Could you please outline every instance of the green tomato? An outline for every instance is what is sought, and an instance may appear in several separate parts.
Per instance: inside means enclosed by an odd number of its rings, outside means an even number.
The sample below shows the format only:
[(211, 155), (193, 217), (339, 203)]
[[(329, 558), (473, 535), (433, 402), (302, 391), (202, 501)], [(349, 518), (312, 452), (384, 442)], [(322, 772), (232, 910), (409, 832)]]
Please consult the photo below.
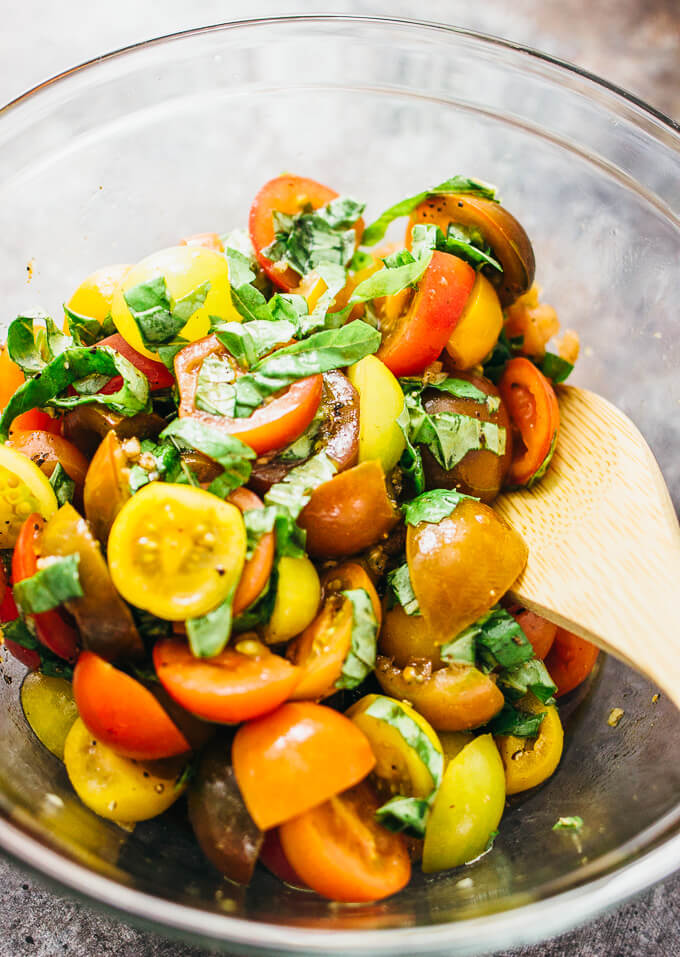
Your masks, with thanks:
[(59, 759), (63, 760), (65, 739), (78, 716), (71, 683), (63, 678), (47, 676), (37, 672), (32, 672), (25, 677), (21, 689), (21, 703), (27, 723), (44, 746)]
[(360, 395), (359, 463), (370, 460), (380, 461), (386, 473), (396, 465), (405, 447), (405, 438), (396, 420), (404, 408), (404, 397), (398, 381), (384, 363), (371, 354), (350, 367), (347, 376)]
[(505, 802), (505, 774), (500, 756), (491, 734), (478, 736), (463, 748), (448, 764), (428, 820), (424, 842), (422, 868), (424, 873), (432, 873), (456, 867), (473, 860), (485, 851), (491, 836), (500, 822)]

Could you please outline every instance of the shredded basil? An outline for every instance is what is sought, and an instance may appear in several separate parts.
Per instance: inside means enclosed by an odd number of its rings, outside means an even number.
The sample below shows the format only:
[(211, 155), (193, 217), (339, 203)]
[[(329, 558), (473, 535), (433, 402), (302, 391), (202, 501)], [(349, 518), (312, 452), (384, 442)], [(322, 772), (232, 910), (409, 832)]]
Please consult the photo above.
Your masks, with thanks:
[(234, 382), (237, 374), (226, 358), (212, 353), (205, 358), (199, 370), (195, 398), (196, 408), (214, 415), (226, 417), (233, 417), (235, 404), (235, 394)]
[(566, 816), (559, 818), (552, 828), (553, 831), (566, 830), (580, 831), (584, 827), (584, 822), (582, 817), (578, 815)]
[(403, 252), (384, 259), (385, 268), (379, 270), (361, 282), (354, 291), (349, 301), (347, 310), (359, 303), (363, 303), (374, 299), (397, 294), (409, 286), (413, 286), (422, 278), (430, 263), (432, 256), (432, 250), (427, 250), (416, 258), (405, 249)]
[(68, 475), (59, 461), (53, 471), (49, 480), (55, 493), (59, 506), (73, 501), (75, 490), (75, 483)]
[(223, 498), (248, 481), (252, 470), (251, 460), (256, 458), (255, 452), (236, 437), (190, 417), (174, 419), (160, 434), (161, 439), (171, 439), (182, 447), (194, 449), (209, 457), (223, 467), (224, 472), (212, 481), (208, 490)]
[(232, 628), (233, 608), (233, 600), (236, 589), (235, 585), (222, 603), (205, 615), (187, 620), (186, 625), (187, 636), (192, 653), (195, 657), (204, 658), (210, 658), (222, 652), (229, 640)]
[(7, 349), (9, 356), (29, 378), (40, 374), (53, 359), (75, 343), (72, 339), (60, 331), (50, 316), (40, 311), (30, 314), (18, 316), (10, 325), (7, 334)]
[(503, 267), (491, 254), (491, 250), (478, 229), (457, 225), (451, 223), (448, 227), (446, 236), (439, 227), (433, 224), (416, 224), (412, 231), (412, 248), (415, 256), (426, 250), (438, 250), (455, 256), (467, 262), (478, 270), (486, 266), (503, 273)]
[(116, 327), (109, 313), (102, 322), (94, 318), (77, 313), (63, 303), (63, 308), (68, 320), (69, 333), (76, 345), (85, 346), (90, 346), (116, 333)]
[(440, 489), (433, 489), (423, 493), (416, 498), (404, 504), (402, 508), (406, 524), (416, 525), (422, 522), (437, 524), (452, 513), (461, 501), (468, 499), (475, 501), (479, 500), (454, 490)]
[(388, 586), (391, 590), (391, 594), (402, 607), (405, 613), (410, 616), (420, 615), (420, 609), (418, 601), (413, 590), (408, 567), (408, 565), (405, 561), (401, 566), (391, 571), (387, 575), (387, 582)]
[(79, 576), (79, 565), (80, 557), (78, 553), (46, 559), (47, 564), (28, 578), (24, 579), (13, 586), (13, 594), (18, 607), (25, 615), (45, 612), (57, 607), (63, 603), (84, 596)]
[(20, 616), (10, 622), (2, 623), (1, 628), (2, 634), (5, 639), (37, 654), (40, 660), (39, 671), (43, 674), (53, 677), (59, 677), (71, 680), (73, 676), (73, 667), (65, 661), (53, 653), (39, 642), (35, 636), (30, 622)]
[(532, 714), (524, 712), (507, 703), (500, 712), (485, 726), (485, 730), (494, 735), (510, 735), (518, 737), (534, 738), (539, 734), (541, 725), (547, 712)]
[(424, 837), (431, 804), (431, 800), (419, 798), (400, 796), (395, 796), (380, 807), (376, 812), (376, 817), (381, 824), (389, 830), (395, 832), (403, 832), (418, 838)]
[(131, 467), (129, 474), (129, 483), (130, 489), (133, 494), (146, 484), (153, 481), (180, 482), (182, 475), (182, 466), (181, 457), (176, 445), (171, 441), (163, 441), (158, 444), (149, 439), (141, 441), (141, 450), (146, 464), (150, 455), (153, 461), (152, 467), (143, 466), (138, 463)]
[(247, 548), (246, 559), (250, 559), (258, 545), (262, 537), (274, 529), (277, 512), (275, 506), (267, 506), (263, 508), (246, 509), (243, 513), (243, 517), (247, 538)]
[(362, 239), (364, 245), (373, 245), (383, 238), (388, 227), (395, 219), (409, 215), (424, 201), (430, 196), (454, 193), (461, 193), (473, 195), (497, 202), (495, 188), (478, 180), (457, 175), (436, 186), (407, 198), (387, 209), (372, 223), (365, 228)]
[(205, 281), (176, 302), (169, 294), (165, 277), (161, 275), (124, 291), (124, 299), (136, 324), (145, 347), (154, 350), (160, 345), (167, 343), (177, 335), (196, 311), (203, 306), (211, 287), (211, 282)]
[(293, 216), (275, 211), (273, 215), (275, 234), (275, 240), (263, 250), (263, 254), (272, 261), (282, 263), (291, 268), (301, 276), (305, 276), (322, 264), (331, 263), (345, 268), (353, 257), (356, 241), (356, 231), (352, 228), (363, 212), (366, 205), (348, 197), (337, 197), (317, 210), (307, 209)]
[(462, 640), (474, 642), (476, 660), (483, 669), (489, 671), (495, 668), (514, 669), (533, 658), (533, 648), (515, 618), (503, 608), (496, 606), (459, 634), (451, 641), (441, 647), (441, 660), (453, 662), (460, 651)]
[(276, 601), (278, 582), (278, 566), (276, 562), (267, 583), (258, 598), (234, 620), (232, 629), (233, 633), (243, 633), (268, 623), (271, 618)]
[(454, 639), (441, 647), (441, 658), (448, 664), (461, 664), (475, 666), (476, 662), (476, 631), (473, 625), (463, 631)]
[(532, 658), (512, 667), (503, 668), (498, 674), (498, 683), (506, 698), (517, 699), (531, 691), (540, 701), (546, 704), (552, 703), (557, 692), (557, 687), (551, 678), (544, 664), (540, 659), (533, 657)]
[(378, 623), (370, 596), (364, 589), (352, 589), (341, 592), (352, 604), (352, 628), (350, 649), (342, 667), (341, 676), (334, 682), (337, 689), (353, 689), (363, 682), (371, 673), (375, 666)]
[(264, 496), (265, 505), (276, 507), (275, 527), (277, 542), (277, 554), (300, 557), (305, 554), (305, 533), (295, 522), (316, 488), (333, 478), (337, 470), (336, 464), (321, 451), (303, 464), (292, 469), (281, 482), (274, 484)]
[(547, 351), (540, 362), (539, 367), (543, 374), (557, 384), (564, 382), (569, 376), (573, 370), (573, 364), (555, 354)]

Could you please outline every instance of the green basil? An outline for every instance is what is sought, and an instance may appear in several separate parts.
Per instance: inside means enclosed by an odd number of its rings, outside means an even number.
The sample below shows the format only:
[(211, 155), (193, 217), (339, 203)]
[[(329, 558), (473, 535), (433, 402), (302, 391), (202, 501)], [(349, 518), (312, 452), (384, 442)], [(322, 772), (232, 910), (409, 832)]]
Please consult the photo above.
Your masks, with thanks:
[(539, 734), (541, 725), (547, 712), (532, 714), (521, 711), (506, 703), (500, 712), (485, 726), (485, 730), (494, 735), (512, 735), (517, 737), (534, 738)]
[(216, 416), (233, 417), (234, 413), (236, 394), (234, 384), (236, 377), (234, 369), (226, 358), (212, 353), (204, 359), (199, 370), (195, 396), (195, 402), (196, 408)]
[(422, 522), (437, 524), (452, 513), (461, 501), (468, 499), (479, 500), (454, 490), (440, 489), (433, 489), (423, 493), (411, 501), (406, 503), (402, 507), (406, 524), (416, 525)]
[(223, 498), (248, 481), (252, 470), (251, 461), (256, 458), (256, 453), (238, 438), (190, 417), (174, 419), (160, 434), (161, 439), (170, 439), (185, 448), (195, 449), (223, 466), (224, 472), (212, 481), (208, 490)]
[(246, 558), (250, 560), (254, 552), (262, 537), (274, 529), (277, 512), (275, 506), (267, 506), (263, 508), (246, 509), (243, 513), (243, 517), (247, 538), (247, 549)]
[(223, 651), (229, 640), (232, 628), (234, 587), (221, 604), (205, 615), (186, 620), (186, 628), (188, 641), (193, 655), (199, 658), (208, 658), (213, 657)]
[(478, 180), (456, 175), (436, 186), (407, 198), (387, 209), (372, 223), (365, 228), (362, 238), (362, 244), (372, 246), (383, 238), (388, 227), (395, 219), (410, 215), (417, 207), (430, 196), (453, 193), (463, 193), (476, 196), (497, 202), (495, 188)]
[(573, 370), (573, 364), (555, 354), (550, 352), (546, 352), (538, 367), (545, 376), (557, 384), (564, 382), (569, 376)]
[(407, 287), (415, 284), (422, 278), (430, 263), (432, 256), (432, 251), (425, 251), (422, 255), (416, 258), (409, 253), (405, 256), (401, 255), (384, 260), (386, 268), (378, 270), (359, 284), (354, 291), (349, 301), (348, 307), (374, 299), (397, 294)]
[(502, 273), (504, 268), (491, 254), (490, 249), (478, 229), (449, 224), (446, 236), (439, 227), (433, 224), (416, 224), (412, 231), (412, 247), (414, 255), (418, 255), (427, 250), (438, 250), (455, 256), (467, 262), (478, 270), (485, 266), (490, 267)]
[(420, 609), (418, 601), (413, 590), (408, 565), (405, 561), (402, 565), (391, 571), (387, 575), (387, 582), (392, 594), (396, 600), (402, 607), (405, 613), (410, 616), (420, 615)]
[(210, 281), (204, 282), (177, 301), (173, 300), (168, 291), (165, 277), (161, 275), (123, 291), (124, 298), (139, 331), (143, 344), (152, 350), (174, 338), (186, 324), (191, 316), (204, 304), (211, 287)]
[(243, 633), (254, 629), (269, 622), (273, 612), (276, 599), (278, 583), (278, 565), (275, 564), (267, 583), (262, 592), (255, 601), (234, 620), (232, 629), (233, 633)]
[(42, 674), (53, 677), (59, 677), (71, 680), (73, 676), (73, 667), (65, 661), (53, 653), (38, 641), (33, 632), (31, 623), (20, 616), (10, 622), (2, 623), (1, 628), (2, 634), (5, 639), (37, 654), (40, 660), (39, 670)]
[(281, 482), (275, 483), (264, 496), (265, 505), (276, 507), (275, 529), (277, 540), (277, 555), (301, 556), (305, 554), (305, 533), (296, 523), (299, 514), (309, 501), (314, 490), (334, 477), (338, 467), (331, 461), (322, 450), (302, 465), (292, 469)]
[(566, 816), (559, 818), (552, 828), (553, 831), (566, 830), (580, 831), (584, 827), (584, 822), (582, 817), (578, 815)]
[(263, 250), (263, 254), (272, 261), (283, 263), (303, 277), (322, 264), (331, 263), (345, 268), (352, 259), (356, 243), (356, 234), (353, 227), (366, 206), (348, 197), (338, 197), (316, 210), (305, 210), (292, 216), (275, 211), (273, 215), (275, 230), (275, 240)]
[(506, 667), (499, 672), (498, 683), (506, 697), (519, 698), (530, 692), (545, 704), (552, 703), (557, 692), (557, 687), (551, 678), (544, 664), (540, 659), (533, 657), (532, 658), (512, 667)]
[(75, 482), (71, 479), (63, 468), (59, 461), (53, 470), (49, 480), (55, 493), (59, 506), (72, 502), (75, 491)]
[(46, 559), (47, 564), (28, 578), (24, 579), (13, 586), (13, 592), (16, 603), (25, 615), (45, 612), (57, 607), (67, 601), (84, 596), (79, 576), (79, 553), (64, 556)]
[(37, 310), (35, 313), (19, 316), (10, 324), (7, 334), (7, 349), (9, 357), (18, 365), (27, 377), (32, 377), (42, 373), (48, 364), (56, 357), (74, 344), (72, 339), (60, 331), (50, 316)]
[(99, 341), (116, 333), (116, 327), (109, 313), (102, 322), (96, 319), (78, 313), (69, 308), (66, 304), (62, 305), (68, 320), (69, 333), (76, 345), (85, 346), (95, 345)]
[(443, 645), (441, 649), (442, 660), (452, 662), (456, 659), (452, 656), (459, 652), (461, 639), (474, 641), (477, 660), (486, 671), (499, 667), (506, 669), (512, 669), (533, 658), (533, 648), (515, 618), (503, 608), (497, 606), (484, 615), (449, 642)]
[(474, 627), (468, 627), (454, 639), (442, 646), (440, 651), (442, 660), (449, 664), (461, 664), (475, 666), (476, 662), (476, 631)]
[(262, 357), (284, 343), (288, 342), (296, 336), (300, 326), (286, 319), (270, 319), (268, 320), (253, 320), (241, 323), (232, 322), (216, 326), (215, 331), (219, 340), (242, 367), (248, 368), (252, 366)]
[(376, 812), (376, 817), (380, 823), (389, 830), (398, 833), (403, 832), (417, 838), (424, 837), (431, 804), (428, 799), (400, 796), (395, 796), (380, 807)]
[(350, 649), (343, 664), (341, 674), (334, 684), (337, 689), (353, 689), (363, 682), (371, 673), (375, 666), (378, 623), (370, 596), (364, 589), (352, 589), (341, 592), (352, 603), (352, 628)]

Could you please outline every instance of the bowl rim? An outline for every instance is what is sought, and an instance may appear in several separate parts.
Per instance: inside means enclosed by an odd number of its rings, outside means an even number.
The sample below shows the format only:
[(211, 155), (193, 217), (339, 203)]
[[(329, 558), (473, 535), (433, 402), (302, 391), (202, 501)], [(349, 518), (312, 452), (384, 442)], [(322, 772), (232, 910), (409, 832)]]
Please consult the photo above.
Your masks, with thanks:
[[(209, 940), (272, 953), (292, 953), (345, 955), (350, 949), (359, 954), (389, 955), (437, 954), (454, 947), (457, 954), (478, 954), (481, 941), (484, 954), (524, 943), (532, 943), (563, 932), (614, 907), (673, 873), (680, 863), (680, 833), (664, 836), (680, 819), (680, 805), (621, 847), (649, 844), (650, 849), (631, 862), (598, 868), (593, 877), (577, 885), (518, 905), (478, 917), (410, 927), (364, 930), (324, 929), (258, 922), (166, 900), (97, 872), (36, 837), (21, 812), (14, 814), (0, 795), (0, 847), (4, 853), (59, 887), (66, 887), (85, 900), (145, 927), (173, 932), (205, 942)], [(673, 147), (680, 157), (680, 124), (632, 93), (579, 66), (515, 41), (435, 21), (395, 17), (315, 13), (234, 20), (187, 29), (130, 44), (91, 58), (42, 81), (0, 107), (0, 119), (67, 78), (137, 52), (195, 36), (247, 28), (301, 23), (378, 25), (383, 24), (457, 36), (524, 56), (575, 76), (604, 91), (613, 103), (623, 104), (672, 135)]]

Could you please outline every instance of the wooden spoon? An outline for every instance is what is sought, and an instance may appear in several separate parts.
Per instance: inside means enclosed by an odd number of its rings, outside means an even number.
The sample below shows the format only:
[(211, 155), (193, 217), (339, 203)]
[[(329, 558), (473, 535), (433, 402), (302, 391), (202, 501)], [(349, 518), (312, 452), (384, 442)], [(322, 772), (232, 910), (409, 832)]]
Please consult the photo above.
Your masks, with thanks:
[(509, 594), (527, 608), (594, 643), (654, 680), (680, 708), (680, 532), (675, 511), (658, 465), (645, 440), (627, 416), (603, 398), (587, 390), (566, 386), (559, 388), (560, 432), (554, 459), (544, 479), (536, 487), (503, 494), (493, 506), (523, 537), (530, 551), (527, 566)]

